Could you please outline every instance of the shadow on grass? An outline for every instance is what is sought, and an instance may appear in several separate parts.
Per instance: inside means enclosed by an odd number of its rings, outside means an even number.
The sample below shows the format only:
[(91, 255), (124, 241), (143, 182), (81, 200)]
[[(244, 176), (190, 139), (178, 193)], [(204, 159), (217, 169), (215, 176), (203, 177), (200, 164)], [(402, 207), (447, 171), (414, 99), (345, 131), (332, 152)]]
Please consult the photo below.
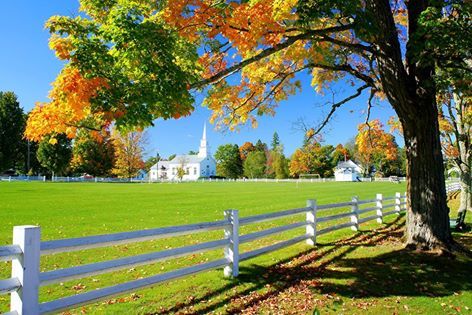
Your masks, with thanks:
[[(400, 296), (428, 296), (435, 297), (451, 295), (458, 291), (472, 290), (472, 278), (469, 273), (472, 268), (472, 260), (459, 258), (455, 260), (423, 254), (401, 249), (385, 253), (370, 257), (364, 252), (359, 253), (355, 251), (367, 250), (371, 247), (387, 244), (396, 248), (400, 248), (400, 240), (403, 235), (403, 217), (398, 217), (395, 221), (379, 229), (370, 231), (362, 231), (351, 237), (332, 243), (319, 244), (316, 248), (288, 258), (270, 267), (255, 265), (241, 267), (239, 277), (222, 287), (190, 301), (159, 312), (160, 313), (188, 312), (193, 313), (207, 313), (226, 306), (226, 313), (239, 313), (248, 308), (254, 307), (276, 297), (281, 292), (290, 288), (308, 284), (309, 289), (315, 294), (332, 294), (352, 298)], [(472, 235), (460, 235), (459, 241), (469, 249), (472, 245)], [(241, 284), (246, 284), (244, 289), (234, 290)]]

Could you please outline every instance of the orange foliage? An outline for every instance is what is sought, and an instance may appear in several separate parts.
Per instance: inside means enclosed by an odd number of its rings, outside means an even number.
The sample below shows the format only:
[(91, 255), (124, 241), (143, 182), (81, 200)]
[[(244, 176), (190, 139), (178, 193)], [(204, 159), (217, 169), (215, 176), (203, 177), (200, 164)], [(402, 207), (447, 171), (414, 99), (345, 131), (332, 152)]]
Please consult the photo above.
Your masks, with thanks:
[(358, 152), (360, 161), (365, 167), (372, 165), (373, 161), (376, 156), (380, 156), (387, 160), (395, 160), (398, 154), (398, 149), (393, 136), (383, 130), (383, 124), (378, 120), (374, 120), (366, 124), (360, 124), (358, 127), (358, 134), (356, 137), (356, 144), (358, 148)]
[(39, 103), (31, 112), (29, 116), (25, 133), (26, 138), (35, 141), (40, 141), (44, 136), (53, 132), (58, 134), (63, 133), (70, 138), (74, 137), (80, 122), (87, 118), (100, 122), (102, 126), (106, 126), (112, 119), (111, 115), (105, 115), (105, 113), (94, 113), (92, 109), (91, 102), (99, 93), (102, 90), (108, 87), (107, 81), (102, 78), (86, 78), (76, 69), (66, 66), (57, 78), (49, 95), (51, 102), (47, 103)]
[(70, 58), (70, 54), (73, 49), (73, 46), (70, 39), (69, 38), (65, 38), (55, 35), (51, 36), (51, 37), (49, 41), (49, 49), (54, 50), (57, 57), (62, 60), (67, 60)]
[(256, 149), (256, 147), (250, 142), (246, 142), (239, 148), (241, 160), (245, 161), (244, 160), (248, 157), (246, 156), (251, 152), (255, 151)]

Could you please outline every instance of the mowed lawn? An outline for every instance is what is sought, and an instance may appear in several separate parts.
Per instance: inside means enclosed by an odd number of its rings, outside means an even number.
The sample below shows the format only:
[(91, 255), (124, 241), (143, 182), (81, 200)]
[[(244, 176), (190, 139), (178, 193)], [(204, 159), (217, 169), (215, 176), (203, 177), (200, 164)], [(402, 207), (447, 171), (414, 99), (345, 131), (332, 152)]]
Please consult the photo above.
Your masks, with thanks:
[[(306, 314), (318, 309), (323, 313), (437, 313), (472, 312), (471, 260), (461, 257), (456, 261), (436, 260), (402, 251), (401, 237), (404, 217), (393, 215), (388, 217), (383, 225), (372, 222), (362, 226), (359, 234), (346, 229), (318, 237), (320, 245), (313, 248), (302, 243), (241, 263), (241, 276), (234, 280), (223, 278), (221, 269), (207, 272), (92, 304), (72, 311), (101, 314), (205, 313), (292, 313)], [(12, 226), (30, 224), (41, 225), (42, 240), (47, 240), (136, 230), (208, 221), (221, 220), (225, 209), (239, 209), (240, 217), (305, 206), (307, 199), (316, 199), (319, 204), (349, 201), (355, 194), (362, 199), (373, 199), (378, 192), (390, 197), (396, 192), (405, 192), (405, 185), (388, 183), (248, 183), (117, 184), (96, 183), (40, 183), (2, 182), (0, 186), (0, 245), (11, 244)], [(205, 253), (48, 286), (41, 289), (40, 300), (46, 301), (149, 276), (222, 257), (222, 249)], [(50, 270), (183, 246), (222, 237), (223, 231), (214, 232), (41, 257), (41, 271)], [(241, 252), (303, 234), (305, 229), (299, 228), (270, 238), (263, 239), (241, 246)], [(303, 220), (302, 215), (244, 228), (243, 233)], [(1, 263), (0, 278), (8, 278), (10, 270), (10, 263)], [(8, 296), (0, 296), (0, 311), (8, 311)], [(470, 245), (470, 234), (460, 234), (461, 239)]]

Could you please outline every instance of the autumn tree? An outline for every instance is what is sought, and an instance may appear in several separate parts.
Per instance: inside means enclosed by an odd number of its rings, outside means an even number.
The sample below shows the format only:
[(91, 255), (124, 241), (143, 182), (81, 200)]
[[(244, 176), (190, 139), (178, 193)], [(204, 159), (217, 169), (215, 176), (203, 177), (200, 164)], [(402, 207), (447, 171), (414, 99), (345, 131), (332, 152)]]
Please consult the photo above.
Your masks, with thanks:
[(76, 173), (86, 173), (95, 176), (109, 176), (114, 165), (114, 155), (115, 155), (113, 143), (109, 136), (103, 137), (98, 137), (94, 138), (93, 135), (82, 130), (78, 132), (78, 134), (74, 141), (72, 151), (71, 170)]
[(351, 159), (353, 153), (346, 147), (345, 148), (342, 144), (338, 144), (335, 148), (334, 152), (332, 153), (333, 163), (335, 165), (342, 161), (346, 161)]
[(319, 142), (312, 141), (312, 142), (296, 150), (292, 156), (290, 162), (289, 171), (290, 169), (290, 175), (294, 177), (298, 177), (303, 174), (318, 174), (323, 178), (332, 177), (334, 173), (333, 169), (334, 169), (333, 157), (334, 147), (331, 145), (322, 146)]
[(144, 146), (146, 142), (145, 135), (143, 132), (135, 132), (121, 133), (116, 130), (113, 130), (111, 139), (114, 147), (115, 155), (115, 159), (114, 168), (112, 169), (112, 173), (117, 176), (123, 178), (131, 178), (137, 176), (139, 170), (141, 170), (144, 166), (143, 158)]
[(249, 153), (255, 151), (256, 149), (254, 145), (250, 142), (245, 142), (242, 146), (241, 145), (239, 149), (240, 151), (240, 156), (242, 161), (244, 161), (247, 157)]
[(58, 135), (48, 136), (43, 139), (39, 144), (37, 152), (36, 152), (38, 161), (40, 162), (41, 166), (45, 168), (52, 173), (52, 176), (56, 175), (65, 175), (68, 169), (72, 154), (71, 140), (67, 138), (63, 133)]
[[(462, 38), (471, 38), (470, 1), (458, 0), (435, 1), (429, 0), (408, 1), (368, 0), (364, 1), (342, 0), (313, 0), (299, 1), (257, 0), (247, 1), (179, 0), (163, 2), (109, 1), (81, 0), (82, 14), (75, 17), (52, 17), (46, 25), (52, 33), (50, 45), (66, 63), (53, 85), (50, 103), (37, 106), (29, 119), (26, 134), (31, 139), (39, 140), (50, 132), (65, 133), (73, 137), (77, 128), (104, 129), (114, 120), (120, 128), (151, 125), (155, 118), (174, 118), (189, 114), (193, 108), (192, 91), (210, 86), (204, 103), (213, 113), (211, 121), (234, 130), (241, 124), (257, 125), (257, 117), (264, 114), (273, 115), (278, 104), (300, 90), (299, 73), (308, 72), (317, 91), (321, 91), (335, 81), (346, 80), (354, 87), (351, 95), (332, 104), (327, 116), (316, 131), (324, 127), (337, 109), (365, 92), (369, 93), (368, 109), (373, 104), (372, 99), (385, 97), (395, 110), (403, 127), (408, 165), (408, 195), (407, 243), (413, 247), (448, 249), (453, 244), (449, 226), (438, 120), (437, 93), (434, 77), (436, 64), (441, 63), (453, 67), (464, 67), (464, 58), (441, 50), (427, 29), (441, 23), (445, 16), (458, 16), (465, 21), (461, 31)], [(457, 30), (444, 27), (443, 37)]]
[(225, 177), (235, 179), (239, 177), (243, 174), (243, 168), (242, 161), (240, 155), (240, 151), (238, 145), (234, 144), (227, 144), (219, 146), (215, 153), (214, 157), (217, 163), (217, 175)]
[(394, 136), (383, 129), (383, 125), (379, 120), (375, 120), (368, 123), (359, 124), (358, 129), (358, 133), (356, 137), (357, 157), (358, 162), (360, 162), (364, 172), (364, 176), (368, 176), (372, 172), (373, 166), (380, 170), (385, 162), (397, 160), (398, 148)]
[(472, 93), (469, 86), (472, 82), (472, 74), (467, 74), (462, 71), (454, 73), (443, 71), (439, 71), (438, 75), (439, 79), (438, 85), (441, 89), (442, 94), (440, 98), (439, 107), (440, 113), (439, 122), (441, 133), (441, 139), (443, 146), (443, 152), (458, 172), (461, 186), (460, 205), (459, 204), (457, 224), (459, 228), (463, 227), (467, 211), (472, 211), (472, 105)]
[(22, 107), (21, 108), (16, 95), (12, 92), (0, 92), (0, 172), (10, 169), (15, 169), (24, 164), (23, 163), (22, 158), (26, 149), (25, 143), (22, 139), (25, 125), (25, 119)]

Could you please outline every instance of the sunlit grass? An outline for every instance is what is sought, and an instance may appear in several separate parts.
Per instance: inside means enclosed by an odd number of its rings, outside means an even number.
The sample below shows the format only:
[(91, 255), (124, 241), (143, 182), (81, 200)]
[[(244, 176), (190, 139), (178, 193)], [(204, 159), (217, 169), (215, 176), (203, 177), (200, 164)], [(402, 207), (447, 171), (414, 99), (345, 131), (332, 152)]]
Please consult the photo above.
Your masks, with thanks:
[[(349, 201), (356, 194), (362, 199), (372, 199), (377, 192), (389, 197), (396, 192), (404, 192), (406, 186), (389, 183), (306, 183), (297, 185), (293, 183), (193, 183), (171, 184), (17, 183), (0, 183), (0, 245), (11, 243), (11, 233), (13, 225), (34, 224), (41, 226), (43, 240), (83, 236), (218, 220), (223, 219), (223, 209), (239, 209), (241, 217), (304, 206), (307, 199), (317, 199), (318, 204)], [(235, 280), (223, 279), (222, 270), (216, 270), (146, 289), (85, 307), (86, 313), (113, 314), (176, 312), (237, 312), (241, 309), (257, 308), (258, 303), (245, 300), (257, 295), (278, 296), (269, 292), (276, 291), (282, 280), (272, 281), (271, 271), (277, 263), (307, 251), (307, 255), (321, 255), (315, 264), (322, 264), (325, 258), (333, 254), (333, 262), (321, 268), (326, 268), (338, 260), (343, 264), (345, 259), (352, 257), (361, 259), (377, 261), (379, 256), (399, 251), (401, 247), (401, 233), (394, 231), (395, 236), (382, 243), (373, 236), (372, 243), (379, 242), (378, 247), (366, 246), (353, 246), (353, 242), (344, 245), (334, 244), (335, 240), (353, 236), (349, 228), (319, 237), (319, 245), (315, 250), (301, 243), (285, 249), (250, 260), (241, 264), (241, 277)], [(41, 289), (41, 300), (46, 301), (147, 276), (222, 257), (222, 249), (140, 267), (45, 287)], [(47, 256), (42, 258), (41, 270), (50, 270), (192, 244), (222, 237), (222, 230), (196, 235)], [(349, 292), (349, 282), (362, 280), (353, 272), (354, 264), (337, 266), (348, 276), (326, 278), (344, 291)], [(263, 239), (241, 246), (241, 252), (266, 245), (304, 233), (303, 227), (269, 238)], [(302, 216), (242, 228), (243, 233), (300, 220)], [(405, 299), (412, 299), (412, 306), (420, 310), (428, 306), (428, 298), (419, 294), (415, 297), (408, 295)], [(327, 302), (310, 304), (311, 310), (321, 306), (326, 311), (335, 306), (333, 314), (342, 303)], [(314, 285), (310, 290), (312, 299), (324, 300), (325, 292)], [(270, 307), (270, 298), (261, 298), (260, 312), (275, 312)], [(0, 278), (9, 277), (10, 264), (2, 264)], [(8, 297), (4, 296), (0, 298), (0, 311), (7, 311)], [(361, 227), (366, 231), (383, 226), (373, 222)], [(387, 223), (395, 221), (398, 217), (393, 215), (386, 219)], [(303, 292), (296, 292), (293, 302), (303, 296)], [(337, 258), (337, 253), (345, 250), (350, 252)], [(291, 287), (293, 283), (289, 282), (277, 291), (284, 292), (284, 286)], [(461, 301), (462, 297), (451, 294), (452, 299)], [(362, 296), (355, 296), (356, 300), (364, 301)], [(312, 280), (309, 272), (305, 281)], [(390, 309), (380, 307), (388, 314)], [(392, 226), (399, 227), (401, 223), (397, 222)], [(392, 297), (400, 294), (392, 291)], [(332, 250), (326, 256), (322, 253)], [(378, 307), (368, 307), (374, 310)]]

